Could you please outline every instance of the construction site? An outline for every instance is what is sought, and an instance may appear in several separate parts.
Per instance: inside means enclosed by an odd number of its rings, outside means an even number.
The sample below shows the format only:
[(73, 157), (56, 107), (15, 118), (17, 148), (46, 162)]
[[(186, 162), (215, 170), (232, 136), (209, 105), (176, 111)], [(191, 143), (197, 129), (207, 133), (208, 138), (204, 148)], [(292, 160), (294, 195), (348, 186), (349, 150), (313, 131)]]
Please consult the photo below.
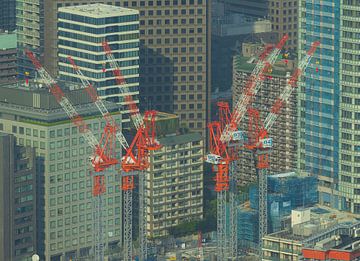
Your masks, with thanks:
[[(38, 131), (30, 128), (34, 124), (46, 127), (39, 134), (53, 139), (48, 147), (40, 142), (39, 147), (50, 150), (49, 158), (53, 155), (58, 158), (57, 165), (49, 164), (48, 175), (45, 179), (45, 210), (43, 224), (47, 230), (46, 239), (54, 243), (44, 250), (46, 257), (52, 256), (51, 260), (119, 260), (159, 260), (155, 238), (166, 235), (168, 228), (192, 219), (202, 219), (202, 173), (205, 142), (200, 135), (183, 130), (177, 134), (177, 118), (170, 116), (165, 126), (157, 128), (156, 122), (161, 121), (161, 112), (147, 111), (141, 114), (128, 89), (126, 80), (108, 42), (104, 41), (102, 47), (107, 60), (104, 70), (112, 73), (124, 97), (124, 107), (119, 107), (100, 98), (71, 55), (66, 58), (82, 84), (74, 90), (79, 93), (69, 99), (69, 93), (47, 71), (31, 51), (26, 52), (41, 79), (31, 96), (30, 106), (35, 108), (35, 113), (25, 116), (18, 113), (10, 117), (13, 121), (3, 123), (6, 131), (23, 134), (25, 129), (26, 135), (38, 135)], [(232, 108), (225, 102), (219, 102), (219, 120), (209, 123), (209, 151), (204, 160), (212, 166), (215, 181), (213, 185), (217, 200), (216, 232), (207, 246), (203, 246), (203, 236), (200, 230), (193, 244), (181, 243), (177, 254), (190, 260), (240, 260), (244, 253), (240, 250), (239, 229), (252, 219), (259, 221), (252, 235), (256, 247), (251, 254), (254, 258), (262, 259), (262, 239), (268, 234), (268, 181), (271, 152), (275, 143), (269, 132), (296, 88), (299, 78), (311, 62), (311, 58), (320, 44), (316, 41), (300, 60), (292, 76), (288, 76), (278, 96), (274, 101), (263, 121), (259, 111), (252, 104), (265, 82), (273, 80), (273, 66), (280, 55), (289, 36), (285, 35), (278, 44), (265, 46), (254, 63), (254, 68), (246, 81), (234, 79), (235, 90), (242, 90)], [(250, 218), (238, 213), (238, 197), (237, 161), (242, 157), (241, 150), (246, 150), (251, 153), (257, 179), (256, 206), (250, 214)], [(73, 194), (71, 200), (86, 196), (89, 202), (73, 207), (72, 212), (85, 211), (86, 215), (70, 215), (70, 209), (61, 207), (63, 200), (62, 191), (70, 192), (70, 187), (76, 191), (79, 184), (72, 182), (56, 187), (52, 183), (70, 179), (62, 171), (71, 168), (80, 170), (79, 174), (72, 173), (72, 178), (83, 177), (91, 178), (85, 184), (80, 182), (79, 186), (84, 190), (84, 194)], [(88, 161), (79, 160), (79, 165), (61, 159), (70, 157), (70, 152), (63, 148), (70, 147), (70, 135), (72, 143), (79, 142), (84, 148), (79, 153)], [(124, 108), (130, 114), (134, 135), (125, 134), (121, 125), (121, 112)], [(16, 105), (18, 101), (9, 101), (5, 98), (1, 106), (26, 111), (23, 106)], [(72, 222), (73, 231), (59, 229), (63, 223), (59, 216), (69, 214), (69, 218), (64, 218), (65, 226)], [(47, 101), (48, 110), (53, 110), (54, 116), (39, 118)], [(92, 242), (91, 246), (80, 249), (75, 248), (83, 241)], [(65, 257), (55, 255), (55, 249), (65, 249)], [(248, 124), (247, 128), (238, 128), (246, 115)], [(40, 98), (40, 92), (47, 91), (47, 99)], [(64, 130), (49, 127), (65, 124)], [(58, 105), (49, 105), (49, 95)], [(17, 127), (14, 123), (18, 121), (26, 124)], [(148, 191), (149, 185), (158, 189)], [(51, 153), (56, 148), (61, 149), (56, 153)], [(76, 157), (78, 152), (72, 152), (72, 157)], [(96, 119), (89, 125), (88, 119)], [(71, 199), (65, 196), (65, 203)], [(32, 141), (22, 138), (25, 143)], [(100, 118), (101, 125), (96, 124)], [(78, 106), (85, 102), (86, 106)]]

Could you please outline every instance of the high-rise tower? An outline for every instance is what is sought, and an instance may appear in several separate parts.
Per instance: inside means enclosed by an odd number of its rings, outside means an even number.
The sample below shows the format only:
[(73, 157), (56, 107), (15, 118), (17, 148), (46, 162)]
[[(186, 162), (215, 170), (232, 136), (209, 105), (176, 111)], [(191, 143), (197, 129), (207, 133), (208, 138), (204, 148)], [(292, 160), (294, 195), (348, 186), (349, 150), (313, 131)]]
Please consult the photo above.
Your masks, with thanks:
[(115, 0), (102, 1), (92, 0), (20, 0), (16, 0), (16, 22), (18, 42), (18, 69), (19, 77), (22, 78), (29, 75), (34, 77), (35, 71), (31, 63), (25, 55), (24, 50), (28, 49), (34, 52), (50, 73), (50, 74), (54, 76), (58, 74), (58, 55), (57, 44), (58, 38), (57, 34), (58, 12), (58, 8), (66, 6), (71, 6), (95, 3), (105, 3), (115, 5)]
[(37, 179), (36, 170), (37, 166), (35, 158), (35, 149), (33, 148), (16, 145), (15, 137), (9, 134), (3, 133), (5, 127), (3, 123), (0, 123), (0, 189), (1, 193), (0, 202), (0, 260), (14, 261), (23, 260), (37, 253), (37, 209)]
[(166, 0), (148, 1), (139, 0), (135, 1), (124, 1), (123, 6), (131, 8), (137, 8), (140, 12), (140, 98), (141, 104), (147, 108), (152, 108), (160, 111), (176, 113), (180, 116), (180, 123), (192, 130), (201, 131), (205, 138), (206, 120), (208, 116), (210, 87), (210, 42), (209, 21), (210, 1), (202, 0)]
[(298, 48), (300, 58), (305, 53), (312, 41), (320, 41), (320, 47), (316, 52), (311, 64), (307, 68), (305, 76), (299, 86), (299, 127), (298, 166), (301, 170), (305, 170), (318, 176), (319, 184), (319, 200), (321, 204), (328, 205), (336, 208), (354, 213), (360, 213), (360, 181), (358, 177), (360, 172), (360, 70), (360, 33), (358, 29), (360, 25), (360, 0), (345, 0), (341, 1), (331, 0), (323, 1), (311, 0), (299, 2), (299, 41)]

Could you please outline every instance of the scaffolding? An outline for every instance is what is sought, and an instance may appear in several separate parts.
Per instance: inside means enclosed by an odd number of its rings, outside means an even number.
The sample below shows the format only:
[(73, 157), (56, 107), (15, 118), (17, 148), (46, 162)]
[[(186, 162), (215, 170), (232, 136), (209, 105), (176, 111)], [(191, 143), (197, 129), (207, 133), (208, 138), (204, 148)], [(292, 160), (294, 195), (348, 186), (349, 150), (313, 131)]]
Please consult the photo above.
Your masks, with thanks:
[[(315, 176), (301, 175), (294, 172), (287, 172), (289, 173), (284, 173), (267, 176), (268, 186), (267, 204), (268, 212), (268, 225), (269, 233), (273, 233), (282, 229), (282, 221), (291, 214), (291, 210), (301, 207), (309, 207), (318, 203), (317, 186), (317, 180)], [(258, 243), (258, 235), (259, 226), (256, 214), (259, 206), (259, 195), (257, 186), (253, 185), (249, 189), (249, 202), (238, 208), (238, 221), (240, 225), (238, 229), (240, 243), (240, 247), (243, 248), (243, 245), (249, 245), (246, 242)]]

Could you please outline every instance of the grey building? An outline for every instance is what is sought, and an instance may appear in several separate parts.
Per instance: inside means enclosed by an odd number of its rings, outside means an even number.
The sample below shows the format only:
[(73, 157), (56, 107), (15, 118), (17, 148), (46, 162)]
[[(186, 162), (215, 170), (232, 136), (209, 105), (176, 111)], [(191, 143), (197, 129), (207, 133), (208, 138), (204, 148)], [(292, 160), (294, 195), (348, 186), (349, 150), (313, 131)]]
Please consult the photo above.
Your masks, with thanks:
[(4, 126), (0, 123), (0, 189), (1, 193), (0, 202), (0, 260), (15, 261), (29, 260), (30, 257), (37, 252), (37, 186), (35, 150), (29, 147), (17, 146), (13, 135), (3, 133)]
[[(50, 261), (76, 259), (90, 255), (93, 244), (93, 233), (92, 180), (89, 159), (93, 152), (84, 139), (51, 94), (38, 83), (30, 82), (30, 86), (12, 85), (0, 86), (0, 126), (2, 126), (2, 132), (13, 134), (16, 138), (17, 144), (35, 148), (36, 156), (42, 158), (42, 164), (37, 170), (39, 188), (38, 203), (39, 218), (38, 231), (39, 254), (43, 260)], [(120, 242), (121, 244), (122, 224), (120, 177), (117, 171), (113, 170), (106, 173), (106, 192), (103, 197), (105, 204), (103, 212), (103, 223), (105, 243), (110, 248)], [(96, 107), (84, 93), (84, 90), (68, 90), (71, 86), (61, 83), (64, 91), (93, 132), (95, 136), (99, 139), (105, 123)], [(107, 107), (117, 122), (121, 126), (121, 116), (118, 105), (107, 103)]]
[(232, 83), (232, 72), (233, 56), (241, 53), (242, 49), (242, 44), (245, 42), (258, 42), (275, 43), (278, 38), (277, 34), (271, 31), (271, 21), (264, 19), (256, 18), (246, 15), (234, 13), (235, 14), (226, 14), (222, 12), (215, 12), (214, 9), (212, 20), (212, 31), (211, 44), (212, 64), (211, 85), (214, 92), (218, 90), (222, 91), (231, 89)]
[(7, 82), (12, 82), (16, 80), (17, 71), (16, 60), (16, 52), (17, 40), (16, 33), (1, 33), (0, 31), (0, 83)]
[(14, 31), (16, 28), (16, 1), (14, 0), (2, 0), (0, 3), (0, 32), (1, 30), (8, 31)]

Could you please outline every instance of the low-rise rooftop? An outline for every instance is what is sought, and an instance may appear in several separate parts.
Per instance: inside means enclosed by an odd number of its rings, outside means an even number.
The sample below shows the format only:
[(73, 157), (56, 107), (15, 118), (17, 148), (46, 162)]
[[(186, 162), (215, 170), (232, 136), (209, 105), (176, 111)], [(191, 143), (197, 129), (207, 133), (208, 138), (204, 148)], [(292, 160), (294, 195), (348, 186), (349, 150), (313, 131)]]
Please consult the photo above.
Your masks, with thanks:
[(17, 46), (17, 37), (16, 32), (11, 32), (13, 33), (0, 33), (0, 50), (2, 50), (15, 49)]
[[(238, 71), (242, 71), (251, 73), (252, 71), (255, 67), (257, 62), (257, 58), (253, 57), (249, 58), (250, 57), (245, 57), (241, 55), (236, 55), (238, 56), (234, 56), (234, 70)], [(287, 67), (287, 65), (283, 63), (280, 58), (277, 64), (274, 65), (271, 73), (265, 74), (265, 75), (269, 76), (280, 77), (284, 77), (289, 76), (292, 71), (292, 69)]]
[[(311, 213), (311, 217), (310, 221), (309, 221), (295, 225), (293, 229), (289, 229), (273, 233), (268, 235), (267, 238), (280, 239), (294, 241), (298, 241), (299, 243), (306, 244), (314, 242), (322, 235), (335, 235), (339, 231), (353, 227), (360, 227), (360, 223), (358, 219), (354, 215), (336, 210), (322, 206), (315, 206), (310, 208)], [(310, 231), (314, 231), (308, 235)], [(326, 236), (322, 237), (326, 239)]]
[[(49, 91), (50, 90), (39, 82), (34, 81), (30, 81), (28, 86), (21, 82), (5, 84), (0, 85), (0, 112), (4, 115), (6, 114), (19, 116), (19, 121), (28, 122), (35, 124), (46, 126), (50, 126), (63, 121), (69, 121), (68, 116)], [(97, 117), (101, 115), (98, 109), (84, 90), (76, 88), (71, 88), (65, 83), (60, 84), (60, 85), (65, 95), (77, 109), (78, 113), (84, 117)], [(109, 102), (104, 101), (109, 111), (113, 113), (119, 113), (119, 105)]]

